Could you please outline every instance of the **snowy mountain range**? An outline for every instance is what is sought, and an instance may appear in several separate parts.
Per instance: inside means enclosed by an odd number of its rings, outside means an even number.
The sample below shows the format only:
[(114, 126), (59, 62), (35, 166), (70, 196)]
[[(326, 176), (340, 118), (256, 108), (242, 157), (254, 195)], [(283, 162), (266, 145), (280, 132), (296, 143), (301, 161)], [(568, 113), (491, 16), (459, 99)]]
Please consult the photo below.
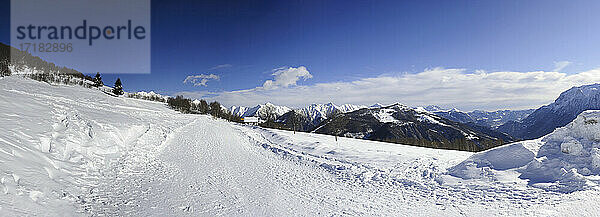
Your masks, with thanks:
[(498, 130), (502, 131), (521, 139), (529, 139), (538, 138), (551, 132), (556, 128), (564, 126), (572, 121), (582, 112), (586, 110), (595, 110), (600, 109), (600, 84), (591, 84), (572, 88), (564, 92), (552, 103), (539, 108), (522, 120), (510, 121), (498, 127)]
[[(275, 120), (283, 116), (287, 113), (293, 111), (305, 117), (310, 122), (317, 126), (322, 121), (338, 113), (344, 113), (364, 108), (368, 108), (368, 106), (348, 104), (339, 105), (339, 106), (332, 103), (320, 104), (312, 104), (306, 107), (298, 109), (294, 109), (284, 106), (278, 106), (271, 103), (264, 104), (260, 104), (254, 107), (233, 106), (229, 109), (233, 114), (242, 117), (259, 117), (264, 120), (268, 120), (267, 118), (271, 118), (270, 120)], [(380, 107), (380, 104), (376, 104), (370, 107)]]
[(313, 132), (348, 137), (401, 143), (429, 147), (474, 151), (483, 150), (503, 144), (513, 139), (508, 135), (494, 132), (490, 130), (482, 130), (454, 121), (444, 118), (423, 109), (416, 109), (400, 104), (393, 104), (393, 105), (377, 108), (362, 109), (351, 112), (339, 114), (322, 122)]
[(458, 122), (465, 123), (470, 123), (495, 129), (499, 126), (510, 121), (520, 121), (526, 117), (534, 111), (534, 109), (522, 110), (503, 110), (491, 111), (475, 110), (470, 112), (466, 112), (459, 110), (455, 108), (451, 109), (443, 109), (437, 106), (432, 105), (422, 108), (427, 110), (447, 119)]
[(138, 91), (140, 92), (131, 93), (127, 93), (127, 96), (130, 98), (134, 98), (148, 100), (153, 101), (166, 102), (169, 97), (170, 96), (165, 96), (154, 92), (154, 91), (147, 92), (143, 91)]
[(242, 117), (258, 117), (263, 120), (274, 120), (291, 110), (290, 108), (283, 106), (278, 106), (271, 103), (267, 103), (265, 104), (261, 104), (254, 107), (245, 107), (241, 106), (239, 107), (233, 106), (229, 109), (233, 114)]
[(362, 108), (366, 108), (366, 106), (347, 104), (345, 104), (338, 106), (332, 103), (325, 104), (313, 104), (307, 107), (295, 111), (308, 118), (309, 121), (316, 126), (324, 120), (328, 118), (333, 117), (335, 114), (351, 112)]

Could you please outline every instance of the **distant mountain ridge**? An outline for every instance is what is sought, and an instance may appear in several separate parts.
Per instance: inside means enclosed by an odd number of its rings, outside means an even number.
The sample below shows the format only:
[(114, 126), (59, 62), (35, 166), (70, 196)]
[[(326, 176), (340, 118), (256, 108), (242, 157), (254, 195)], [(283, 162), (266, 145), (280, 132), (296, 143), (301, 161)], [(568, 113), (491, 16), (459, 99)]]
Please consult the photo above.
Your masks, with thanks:
[(488, 127), (492, 129), (497, 129), (501, 125), (511, 121), (520, 121), (527, 117), (529, 114), (533, 113), (534, 109), (522, 110), (504, 110), (490, 111), (476, 110), (469, 112), (464, 112), (459, 110), (455, 108), (451, 109), (443, 109), (437, 106), (432, 105), (422, 108), (426, 110), (453, 121), (464, 123), (471, 123), (477, 125), (484, 126)]
[(235, 115), (242, 117), (258, 117), (263, 120), (275, 120), (279, 117), (291, 110), (291, 109), (285, 106), (278, 106), (271, 103), (266, 103), (264, 104), (260, 104), (254, 107), (245, 107), (239, 106), (241, 107), (231, 106), (230, 111)]
[(339, 114), (322, 122), (313, 132), (318, 133), (341, 136), (407, 144), (428, 147), (472, 151), (478, 151), (487, 149), (512, 141), (512, 138), (508, 135), (491, 131), (485, 132), (462, 123), (449, 120), (423, 109), (416, 109), (400, 104), (393, 104), (393, 105), (377, 108), (365, 108), (350, 112)]
[(600, 109), (600, 84), (592, 84), (572, 88), (564, 92), (552, 103), (541, 107), (537, 109), (527, 117), (520, 121), (510, 121), (498, 127), (499, 131), (505, 132), (520, 139), (533, 139), (541, 137), (551, 132), (556, 128), (564, 126), (572, 121), (582, 112), (586, 110), (596, 110)]
[[(387, 107), (380, 104), (376, 104), (369, 106), (346, 104), (339, 106), (332, 103), (320, 104), (312, 104), (306, 107), (298, 109), (292, 109), (282, 106), (276, 106), (270, 103), (250, 108), (246, 107), (231, 107), (232, 113), (243, 117), (254, 116), (259, 117), (263, 120), (272, 120), (272, 123), (265, 123), (265, 127), (271, 127), (308, 132), (313, 131), (317, 132), (317, 128), (325, 121), (337, 115), (353, 112), (362, 109), (379, 109)], [(516, 120), (520, 120), (534, 110), (519, 110), (515, 111), (505, 110), (495, 111), (491, 112), (478, 110), (471, 112), (464, 112), (457, 109), (443, 109), (438, 106), (432, 106), (412, 108), (402, 105), (402, 106), (419, 112), (428, 113), (435, 115), (453, 122), (461, 123), (470, 129), (491, 137), (502, 139), (502, 141), (512, 141), (514, 138), (506, 133), (494, 130), (499, 125), (506, 122)], [(386, 115), (382, 113), (377, 115), (378, 120), (383, 123), (389, 122), (390, 119), (382, 118)], [(361, 136), (348, 134), (344, 136), (359, 137)], [(389, 106), (400, 105), (400, 102)]]
[[(292, 109), (288, 107), (275, 105), (271, 103), (264, 104), (260, 104), (254, 107), (232, 106), (229, 110), (235, 115), (242, 117), (259, 117), (266, 121), (268, 117), (271, 120), (275, 120), (280, 117), (281, 117), (286, 113), (293, 111), (300, 113), (312, 122), (316, 124), (320, 123), (323, 120), (337, 113), (343, 113), (352, 111), (363, 108), (367, 108), (367, 106), (350, 104), (336, 105), (332, 103), (320, 104), (312, 104), (306, 107), (298, 109)], [(381, 106), (377, 104), (373, 106)]]
[[(600, 109), (600, 83), (572, 88), (564, 92), (552, 103), (537, 109), (517, 110), (505, 110), (489, 111), (477, 110), (466, 112), (455, 109), (443, 109), (438, 106), (432, 106), (412, 108), (399, 104), (384, 106), (377, 104), (371, 106), (353, 105), (349, 104), (338, 106), (332, 103), (320, 104), (312, 104), (304, 108), (294, 109), (269, 103), (250, 108), (244, 107), (232, 107), (230, 111), (240, 116), (257, 116), (264, 120), (272, 120), (265, 126), (285, 129), (344, 136), (394, 142), (400, 142), (408, 144), (464, 150), (483, 150), (494, 146), (500, 143), (521, 139), (532, 139), (541, 137), (570, 122), (583, 111)], [(443, 126), (453, 127), (440, 129), (439, 125), (430, 125), (418, 124), (412, 127), (397, 127), (398, 123), (405, 123), (399, 125), (408, 125), (418, 123), (413, 120), (427, 120), (435, 120)], [(459, 141), (469, 145), (459, 147), (455, 146)], [(467, 134), (457, 132), (472, 132), (473, 138)], [(445, 133), (435, 134), (440, 131)]]

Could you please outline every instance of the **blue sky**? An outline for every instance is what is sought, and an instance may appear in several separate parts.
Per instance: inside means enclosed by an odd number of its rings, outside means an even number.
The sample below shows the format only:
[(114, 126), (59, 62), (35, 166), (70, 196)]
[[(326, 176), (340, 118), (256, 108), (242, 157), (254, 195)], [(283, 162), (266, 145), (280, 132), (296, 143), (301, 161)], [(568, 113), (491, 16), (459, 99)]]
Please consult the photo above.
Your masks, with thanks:
[[(589, 82), (588, 78), (568, 77), (585, 71), (593, 78), (596, 74), (589, 71), (600, 67), (600, 39), (599, 1), (508, 1), (238, 1), (152, 1), (152, 73), (148, 75), (104, 75), (107, 84), (120, 76), (127, 91), (152, 90), (167, 94), (184, 93), (189, 96), (220, 100), (227, 105), (250, 105), (267, 101), (299, 107), (312, 102), (356, 103), (360, 104), (401, 102), (411, 105), (438, 104), (470, 110), (476, 108), (492, 109), (537, 107), (554, 99), (558, 93), (571, 86)], [(517, 72), (526, 78), (533, 76), (530, 72), (543, 71), (546, 84), (561, 83), (551, 91), (538, 88), (542, 83), (530, 84), (521, 78), (522, 86), (493, 90), (500, 91), (513, 91), (508, 95), (496, 96), (488, 89), (482, 90), (465, 86), (462, 91), (431, 88), (415, 91), (404, 89), (404, 83), (385, 84), (391, 89), (360, 93), (361, 99), (346, 96), (349, 91), (320, 98), (304, 91), (332, 91), (344, 89), (315, 88), (320, 85), (349, 84), (346, 88), (365, 88), (355, 83), (386, 78), (412, 83), (405, 75), (417, 75), (432, 71), (432, 82), (445, 75), (447, 69), (460, 71), (457, 76), (474, 73)], [(285, 75), (292, 73), (291, 83), (268, 90), (261, 89), (267, 80), (277, 81), (275, 73)], [(2, 20), (0, 42), (9, 43), (8, 6), (0, 9)], [(219, 76), (218, 80), (208, 78), (206, 86), (183, 82), (187, 76), (208, 76)], [(305, 67), (310, 76), (292, 78), (299, 67)], [(460, 100), (462, 96), (496, 98), (496, 100)], [(456, 92), (453, 96), (433, 94), (437, 91)], [(463, 91), (483, 93), (483, 95), (463, 96)], [(245, 94), (230, 97), (237, 93), (231, 91), (240, 91)], [(482, 82), (492, 81), (483, 75)], [(290, 99), (301, 97), (315, 100)], [(386, 94), (395, 91), (403, 94)], [(246, 95), (254, 91), (260, 94)], [(523, 94), (530, 94), (525, 97), (516, 97)], [(422, 95), (425, 99), (416, 101)], [(551, 74), (558, 71), (564, 74)]]

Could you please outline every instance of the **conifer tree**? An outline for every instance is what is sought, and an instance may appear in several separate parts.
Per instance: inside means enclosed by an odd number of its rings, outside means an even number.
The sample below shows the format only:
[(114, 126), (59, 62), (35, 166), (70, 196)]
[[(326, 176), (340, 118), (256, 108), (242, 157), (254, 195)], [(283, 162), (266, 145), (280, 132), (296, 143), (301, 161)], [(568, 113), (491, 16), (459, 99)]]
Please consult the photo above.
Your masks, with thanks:
[(205, 100), (201, 99), (200, 102), (199, 107), (198, 109), (201, 114), (206, 114), (208, 113), (210, 108), (209, 109), (209, 105)]
[(218, 102), (214, 101), (215, 102), (211, 102), (209, 106), (210, 106), (210, 113), (212, 116), (220, 118), (222, 116), (221, 112), (222, 114), (221, 106)]
[(94, 86), (96, 87), (100, 87), (104, 85), (102, 81), (101, 75), (99, 73), (98, 71), (94, 79)]
[(116, 95), (123, 95), (124, 93), (121, 80), (119, 79), (121, 78), (117, 78), (117, 80), (116, 80), (114, 85), (113, 92)]

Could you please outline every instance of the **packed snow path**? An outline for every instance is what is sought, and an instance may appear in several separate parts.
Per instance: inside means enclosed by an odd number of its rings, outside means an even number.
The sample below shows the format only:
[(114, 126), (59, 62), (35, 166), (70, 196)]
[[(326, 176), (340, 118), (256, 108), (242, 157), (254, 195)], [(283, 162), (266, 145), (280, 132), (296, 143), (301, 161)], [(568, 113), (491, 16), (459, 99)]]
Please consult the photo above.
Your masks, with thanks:
[(359, 183), (349, 183), (339, 179), (336, 175), (322, 168), (298, 160), (275, 154), (235, 129), (228, 123), (200, 116), (197, 120), (181, 128), (170, 136), (160, 154), (144, 163), (137, 164), (138, 168), (127, 168), (118, 175), (116, 181), (105, 180), (107, 185), (101, 187), (95, 195), (99, 203), (88, 205), (87, 210), (93, 213), (106, 214), (155, 215), (179, 215), (183, 214), (198, 215), (266, 215), (275, 216), (300, 214), (311, 215), (356, 214), (387, 215), (410, 212), (431, 215), (443, 215), (443, 206), (436, 210), (426, 206), (436, 206), (425, 202), (411, 207), (406, 205), (401, 195), (378, 190), (375, 186), (361, 187)]

